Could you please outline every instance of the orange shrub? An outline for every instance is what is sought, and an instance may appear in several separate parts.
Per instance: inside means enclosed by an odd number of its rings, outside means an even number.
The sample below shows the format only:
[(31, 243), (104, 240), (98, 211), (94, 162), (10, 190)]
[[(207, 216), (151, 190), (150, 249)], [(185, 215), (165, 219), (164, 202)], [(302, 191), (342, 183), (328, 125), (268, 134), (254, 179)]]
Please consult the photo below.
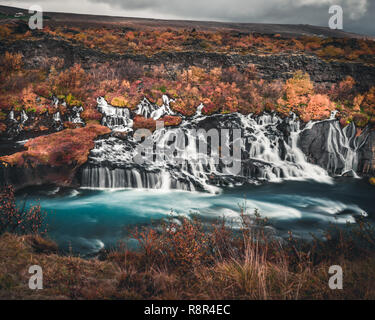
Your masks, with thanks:
[(111, 101), (111, 105), (115, 106), (116, 107), (126, 107), (128, 103), (128, 100), (123, 96), (116, 96), (118, 97), (114, 97)]
[(178, 116), (172, 116), (168, 115), (164, 117), (159, 120), (164, 122), (164, 126), (177, 126), (182, 122), (182, 118)]
[(302, 120), (306, 122), (312, 120), (317, 120), (327, 118), (330, 116), (331, 111), (335, 109), (335, 105), (330, 100), (328, 96), (324, 95), (317, 94), (309, 95), (309, 100), (307, 105), (305, 108), (301, 108), (299, 111)]
[(86, 127), (75, 129), (66, 129), (56, 133), (28, 140), (25, 144), (26, 150), (7, 156), (0, 157), (0, 160), (11, 165), (24, 166), (48, 165), (53, 166), (79, 166), (86, 162), (90, 151), (94, 146), (94, 140), (99, 136), (110, 132), (109, 128), (96, 124), (90, 123)]
[(308, 74), (301, 71), (296, 71), (293, 77), (287, 80), (284, 88), (285, 92), (285, 97), (278, 100), (278, 104), (282, 105), (291, 111), (296, 111), (302, 106), (307, 106), (309, 99), (309, 95), (313, 93), (313, 85)]
[(362, 103), (362, 107), (364, 111), (370, 115), (375, 115), (375, 86), (373, 86), (366, 94), (364, 99)]
[(20, 70), (22, 66), (23, 65), (22, 60), (23, 57), (21, 53), (10, 53), (7, 51), (0, 59), (0, 70), (5, 73), (9, 73)]
[(145, 118), (141, 116), (135, 116), (133, 120), (133, 128), (134, 130), (141, 129), (147, 129), (151, 131), (154, 131), (156, 128), (156, 122), (155, 120), (150, 118), (148, 119)]
[(96, 108), (92, 107), (86, 107), (88, 106), (84, 107), (84, 111), (81, 113), (81, 117), (85, 122), (94, 121), (100, 121), (102, 117), (102, 115)]

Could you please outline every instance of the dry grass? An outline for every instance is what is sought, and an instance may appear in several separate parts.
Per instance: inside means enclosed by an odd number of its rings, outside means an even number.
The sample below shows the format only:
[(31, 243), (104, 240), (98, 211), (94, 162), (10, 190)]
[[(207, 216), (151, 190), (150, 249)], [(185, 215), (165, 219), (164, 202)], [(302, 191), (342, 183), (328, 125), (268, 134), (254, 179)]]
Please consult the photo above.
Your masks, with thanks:
[[(0, 237), (0, 298), (5, 299), (192, 299), (370, 299), (375, 299), (375, 260), (372, 229), (361, 222), (355, 230), (345, 231), (337, 231), (324, 242), (319, 240), (307, 243), (292, 238), (286, 241), (276, 240), (269, 237), (258, 223), (246, 219), (240, 231), (229, 228), (222, 223), (208, 227), (202, 225), (197, 219), (179, 221), (172, 219), (157, 228), (148, 228), (134, 231), (132, 236), (139, 241), (140, 247), (139, 251), (129, 251), (123, 246), (111, 251), (103, 252), (98, 258), (87, 260), (77, 257), (59, 255), (55, 244), (37, 235), (19, 236), (6, 233)], [(44, 290), (34, 291), (28, 289), (28, 267), (35, 263), (43, 268)], [(344, 290), (331, 290), (328, 285), (329, 276), (328, 271), (330, 266), (339, 264), (344, 270)]]

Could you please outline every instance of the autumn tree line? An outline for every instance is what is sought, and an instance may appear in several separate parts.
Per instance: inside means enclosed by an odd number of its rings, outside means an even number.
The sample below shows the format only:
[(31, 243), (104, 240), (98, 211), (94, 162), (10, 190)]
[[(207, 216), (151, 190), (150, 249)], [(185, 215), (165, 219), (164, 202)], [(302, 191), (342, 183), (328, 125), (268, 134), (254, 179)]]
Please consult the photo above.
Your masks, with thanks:
[[(189, 68), (171, 72), (163, 65), (147, 67), (132, 61), (117, 61), (110, 63), (92, 64), (84, 68), (77, 63), (68, 68), (63, 58), (46, 56), (39, 57), (37, 68), (25, 67), (21, 52), (6, 52), (0, 56), (0, 132), (8, 130), (5, 121), (9, 110), (22, 111), (36, 115), (51, 114), (57, 112), (51, 105), (51, 97), (56, 96), (61, 101), (65, 101), (67, 106), (59, 104), (59, 111), (63, 116), (72, 106), (81, 106), (85, 109), (81, 115), (86, 122), (100, 122), (101, 115), (96, 108), (96, 98), (103, 95), (111, 105), (133, 109), (145, 96), (152, 102), (161, 105), (161, 98), (164, 93), (176, 101), (170, 106), (175, 112), (188, 116), (194, 114), (200, 103), (204, 103), (203, 114), (239, 112), (243, 114), (253, 113), (258, 114), (264, 111), (276, 111), (285, 116), (291, 111), (297, 113), (303, 121), (315, 120), (327, 118), (332, 110), (337, 110), (343, 126), (353, 121), (360, 127), (375, 123), (375, 85), (366, 92), (358, 93), (354, 78), (348, 77), (335, 84), (314, 83), (308, 74), (302, 71), (296, 71), (289, 80), (265, 80), (260, 78), (253, 64), (239, 70), (236, 66), (205, 69), (193, 66)], [(0, 36), (7, 41), (28, 40), (33, 41), (42, 35), (67, 41), (106, 52), (130, 53), (151, 55), (161, 51), (182, 51), (191, 50), (246, 54), (252, 53), (259, 54), (309, 52), (327, 59), (372, 63), (375, 55), (375, 41), (359, 39), (327, 39), (316, 37), (284, 38), (279, 35), (242, 34), (225, 31), (211, 32), (190, 30), (130, 30), (118, 27), (110, 28), (46, 27), (37, 34), (29, 32), (18, 34), (10, 27), (3, 24), (0, 28)], [(141, 126), (148, 121), (144, 120), (139, 122)], [(174, 119), (172, 123), (180, 123)]]

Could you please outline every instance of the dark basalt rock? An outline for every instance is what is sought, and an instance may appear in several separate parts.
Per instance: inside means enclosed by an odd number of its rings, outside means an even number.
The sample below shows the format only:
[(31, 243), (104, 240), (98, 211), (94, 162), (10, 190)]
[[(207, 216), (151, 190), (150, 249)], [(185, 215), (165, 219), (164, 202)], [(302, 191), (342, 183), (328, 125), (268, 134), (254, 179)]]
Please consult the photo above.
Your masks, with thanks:
[[(329, 132), (331, 123), (336, 119), (331, 121), (325, 121), (315, 124), (311, 129), (307, 129), (300, 133), (299, 146), (307, 157), (309, 162), (316, 164), (327, 170), (331, 174), (336, 174), (344, 169), (344, 162), (339, 158), (333, 159), (333, 153), (328, 148)], [(358, 147), (357, 153), (358, 157), (357, 174), (366, 176), (375, 174), (375, 133), (374, 129), (369, 132), (366, 130), (360, 135), (356, 137), (356, 129), (353, 123), (351, 124), (344, 133), (348, 137), (353, 137), (350, 141), (350, 147), (353, 147), (354, 142)], [(343, 146), (338, 143), (336, 146), (341, 153), (345, 154), (344, 146)], [(349, 176), (354, 173), (347, 173), (344, 175)], [(335, 165), (332, 165), (333, 161)]]
[(76, 63), (80, 63), (84, 68), (88, 68), (90, 64), (97, 63), (131, 60), (147, 67), (164, 64), (173, 76), (173, 71), (194, 66), (206, 68), (237, 66), (240, 70), (251, 64), (255, 65), (260, 77), (267, 80), (278, 79), (289, 79), (295, 71), (300, 70), (308, 72), (314, 82), (326, 83), (331, 84), (342, 80), (347, 76), (353, 77), (360, 91), (368, 90), (371, 84), (375, 83), (375, 68), (361, 63), (338, 62), (334, 61), (327, 62), (314, 55), (284, 53), (280, 54), (259, 55), (255, 54), (242, 55), (236, 54), (224, 54), (212, 52), (195, 51), (179, 52), (160, 52), (148, 57), (144, 55), (124, 54), (104, 53), (97, 50), (84, 47), (77, 44), (73, 45), (65, 40), (52, 38), (44, 35), (41, 40), (32, 41), (22, 40), (11, 43), (0, 42), (0, 54), (6, 51), (15, 52), (21, 52), (24, 57), (25, 66), (29, 68), (40, 68), (41, 58), (46, 55), (64, 58), (66, 68)]
[(370, 132), (366, 142), (359, 152), (359, 161), (358, 172), (364, 175), (369, 175), (374, 176), (375, 174), (375, 132), (374, 130), (370, 131)]
[(312, 128), (304, 131), (300, 134), (299, 146), (304, 153), (307, 157), (310, 162), (318, 165), (326, 169), (328, 165), (328, 159), (329, 155), (326, 144), (327, 144), (328, 134), (330, 123), (327, 121), (319, 123), (315, 124)]
[(49, 166), (23, 167), (12, 167), (8, 166), (0, 165), (0, 185), (13, 185), (17, 191), (18, 190), (30, 186), (39, 186), (41, 185), (50, 184), (52, 180), (56, 185), (63, 186), (79, 186), (78, 182), (75, 176), (76, 171), (74, 167), (57, 167)]

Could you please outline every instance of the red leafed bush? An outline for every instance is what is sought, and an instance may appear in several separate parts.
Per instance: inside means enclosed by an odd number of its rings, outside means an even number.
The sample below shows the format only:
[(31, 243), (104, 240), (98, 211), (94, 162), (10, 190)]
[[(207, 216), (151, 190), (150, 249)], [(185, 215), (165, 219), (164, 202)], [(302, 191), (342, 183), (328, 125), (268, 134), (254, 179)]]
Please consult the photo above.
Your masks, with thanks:
[(375, 86), (373, 86), (367, 93), (365, 96), (365, 98), (362, 104), (363, 109), (369, 114), (373, 116), (374, 114), (375, 116)]
[(156, 122), (154, 119), (150, 118), (148, 119), (141, 116), (137, 116), (133, 119), (134, 123), (133, 126), (134, 130), (141, 129), (147, 129), (151, 131), (154, 131), (156, 128)]
[(330, 116), (330, 112), (334, 110), (335, 106), (330, 100), (328, 96), (324, 95), (317, 94), (315, 95), (309, 95), (309, 100), (307, 106), (299, 110), (300, 115), (302, 120), (306, 122), (312, 120), (317, 120), (327, 118)]
[(220, 107), (219, 106), (212, 103), (208, 103), (210, 104), (205, 105), (203, 109), (202, 108), (202, 113), (206, 115), (210, 115), (214, 113), (219, 111)]
[(195, 217), (191, 220), (184, 218), (179, 223), (171, 217), (162, 225), (162, 231), (159, 232), (151, 228), (144, 228), (140, 230), (137, 229), (131, 233), (134, 239), (136, 239), (141, 250), (146, 253), (148, 261), (158, 261), (166, 263), (171, 266), (172, 265), (181, 271), (185, 271), (201, 264), (205, 261), (210, 260), (212, 256), (211, 247), (212, 242), (209, 234), (204, 232), (202, 223)]
[(160, 120), (163, 121), (164, 121), (164, 125), (167, 126), (176, 126), (180, 124), (182, 120), (181, 117), (177, 116), (173, 116), (167, 115)]
[(59, 132), (31, 139), (25, 144), (26, 150), (7, 156), (1, 157), (0, 160), (11, 165), (22, 166), (50, 165), (51, 166), (71, 166), (78, 167), (87, 161), (87, 158), (90, 151), (94, 146), (94, 141), (98, 136), (106, 134), (110, 132), (109, 128), (93, 123), (89, 123), (86, 127), (75, 129), (66, 129)]
[(368, 122), (369, 119), (368, 118), (365, 114), (359, 113), (355, 113), (353, 116), (353, 120), (356, 126), (360, 128), (362, 128), (366, 126)]
[(164, 236), (163, 242), (165, 246), (164, 249), (170, 261), (186, 269), (200, 264), (204, 258), (209, 255), (208, 239), (208, 235), (203, 231), (203, 227), (199, 220), (188, 221), (185, 217), (180, 224), (174, 223), (170, 221), (164, 228), (163, 236)]
[(33, 205), (26, 209), (26, 203), (23, 204), (21, 208), (17, 207), (14, 190), (12, 186), (5, 186), (0, 191), (0, 234), (7, 232), (19, 234), (42, 234), (46, 233), (46, 226), (45, 222), (46, 212), (42, 211), (40, 205)]
[(14, 53), (5, 52), (4, 56), (0, 56), (0, 70), (3, 72), (12, 72), (20, 70), (22, 66), (22, 54), (18, 53)]
[(89, 107), (85, 107), (84, 111), (82, 112), (81, 116), (86, 122), (91, 121), (100, 121), (102, 117), (102, 115), (97, 109)]

